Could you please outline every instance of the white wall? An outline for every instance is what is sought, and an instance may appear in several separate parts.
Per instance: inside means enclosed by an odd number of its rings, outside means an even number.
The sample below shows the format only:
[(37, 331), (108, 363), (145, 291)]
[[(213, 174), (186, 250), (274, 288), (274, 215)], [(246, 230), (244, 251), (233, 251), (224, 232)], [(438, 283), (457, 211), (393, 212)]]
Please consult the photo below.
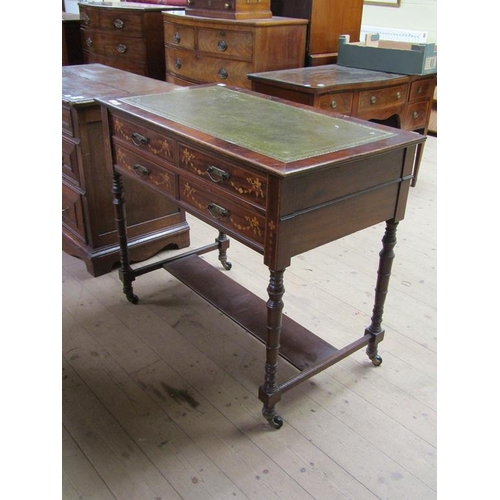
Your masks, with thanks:
[(363, 8), (362, 25), (377, 26), (396, 28), (403, 28), (428, 32), (427, 41), (437, 43), (437, 0), (401, 0), (401, 4), (399, 8), (365, 4)]

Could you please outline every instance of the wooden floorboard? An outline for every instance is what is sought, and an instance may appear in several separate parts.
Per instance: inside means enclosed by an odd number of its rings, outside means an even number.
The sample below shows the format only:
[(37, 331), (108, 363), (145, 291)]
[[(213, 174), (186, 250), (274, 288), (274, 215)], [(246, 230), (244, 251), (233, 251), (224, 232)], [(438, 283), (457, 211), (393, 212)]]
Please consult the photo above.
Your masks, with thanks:
[[(418, 182), (411, 190), (405, 219), (399, 224), (396, 254), (384, 319), (386, 335), (379, 348), (384, 362), (375, 368), (361, 350), (285, 394), (277, 409), (286, 422), (277, 432), (263, 420), (257, 390), (263, 381), (264, 346), (162, 269), (138, 278), (133, 286), (141, 301), (133, 306), (123, 296), (117, 270), (95, 279), (87, 273), (82, 262), (68, 255), (62, 255), (62, 463), (63, 500), (95, 498), (100, 500), (249, 499), (324, 500), (435, 499), (437, 495), (436, 379), (437, 263), (436, 208), (437, 138), (428, 137)], [(285, 314), (339, 348), (358, 338), (369, 323), (383, 226), (378, 225), (294, 258), (285, 275)], [(233, 266), (228, 275), (265, 300), (268, 274), (260, 256), (233, 240), (228, 254)], [(190, 217), (192, 247), (212, 242), (216, 235), (210, 227)], [(282, 361), (279, 376), (284, 380), (298, 373), (294, 367)], [(219, 268), (216, 254), (207, 254), (202, 257)], [(175, 252), (162, 252), (149, 261), (156, 261)]]

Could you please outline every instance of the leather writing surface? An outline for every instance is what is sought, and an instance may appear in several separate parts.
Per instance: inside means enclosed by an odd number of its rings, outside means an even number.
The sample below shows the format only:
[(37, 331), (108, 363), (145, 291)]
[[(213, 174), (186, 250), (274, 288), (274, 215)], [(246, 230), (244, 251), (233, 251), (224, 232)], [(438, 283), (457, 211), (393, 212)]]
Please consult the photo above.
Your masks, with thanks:
[(312, 110), (299, 108), (257, 96), (237, 91), (221, 86), (183, 88), (166, 93), (122, 98), (118, 100), (252, 151), (257, 152), (283, 162), (290, 162), (309, 158), (374, 142), (395, 135), (391, 132), (372, 127), (368, 124), (355, 123), (341, 118), (320, 114)]

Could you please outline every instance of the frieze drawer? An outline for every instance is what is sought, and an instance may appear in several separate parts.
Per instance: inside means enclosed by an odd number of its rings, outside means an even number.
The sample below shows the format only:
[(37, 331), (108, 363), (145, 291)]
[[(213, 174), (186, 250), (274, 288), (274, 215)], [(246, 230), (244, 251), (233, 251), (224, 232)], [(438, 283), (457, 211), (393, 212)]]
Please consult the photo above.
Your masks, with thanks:
[(179, 148), (179, 163), (182, 168), (231, 193), (235, 195), (243, 198), (247, 201), (265, 208), (267, 199), (267, 177), (258, 174), (222, 161), (218, 157), (213, 157), (195, 149), (180, 145)]
[(195, 49), (195, 44), (196, 32), (194, 28), (186, 26), (175, 24), (168, 22), (164, 22), (164, 38), (165, 44), (172, 44), (179, 47), (189, 49)]
[(111, 132), (114, 137), (125, 141), (133, 147), (139, 150), (146, 151), (171, 163), (174, 163), (174, 141), (168, 138), (164, 135), (158, 134), (151, 130), (113, 115), (110, 119)]
[(358, 110), (360, 113), (366, 111), (372, 111), (376, 109), (383, 109), (401, 106), (404, 106), (407, 97), (408, 89), (408, 84), (396, 86), (383, 89), (364, 91), (359, 93), (359, 99)]
[(139, 155), (133, 153), (127, 149), (114, 143), (114, 155), (116, 162), (116, 166), (121, 172), (137, 178), (154, 188), (162, 193), (175, 197), (175, 174), (174, 174)]
[(426, 124), (427, 120), (427, 115), (429, 108), (429, 101), (423, 101), (421, 102), (417, 102), (409, 105), (406, 112), (406, 117), (405, 128), (413, 130), (413, 129), (424, 128)]
[(319, 98), (319, 108), (328, 111), (336, 112), (337, 113), (350, 114), (352, 110), (353, 97), (353, 93), (349, 92), (345, 92), (343, 93), (337, 93), (327, 94)]
[(434, 90), (435, 86), (435, 80), (431, 79), (422, 79), (411, 83), (409, 101), (412, 102), (416, 100), (425, 99), (429, 99), (433, 97)]
[(231, 234), (235, 237), (248, 239), (256, 243), (262, 247), (264, 243), (265, 233), (265, 223), (266, 219), (262, 212), (250, 205), (241, 205), (232, 201), (230, 198), (205, 189), (185, 178), (180, 177), (179, 182), (180, 200), (192, 207), (196, 212), (212, 221), (216, 221), (220, 229)]

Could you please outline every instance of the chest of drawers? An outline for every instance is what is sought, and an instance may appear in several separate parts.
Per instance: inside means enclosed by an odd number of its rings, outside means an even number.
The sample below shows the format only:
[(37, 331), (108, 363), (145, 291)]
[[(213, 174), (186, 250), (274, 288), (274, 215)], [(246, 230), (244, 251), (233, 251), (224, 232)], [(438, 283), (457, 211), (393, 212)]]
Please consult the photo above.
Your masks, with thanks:
[(82, 44), (84, 51), (84, 59), (86, 63), (98, 63), (164, 81), (165, 67), (163, 36), (162, 11), (171, 8), (184, 10), (180, 7), (171, 7), (164, 5), (160, 5), (113, 1), (101, 3), (80, 3), (81, 30)]
[(302, 67), (304, 62), (307, 20), (274, 17), (269, 19), (235, 20), (212, 19), (186, 15), (184, 12), (163, 12), (164, 23), (166, 74), (166, 81), (182, 85), (206, 83), (222, 83), (249, 89), (251, 84), (246, 74), (256, 71)]
[[(129, 92), (152, 93), (164, 91), (173, 85), (97, 64), (64, 66), (62, 72), (62, 240), (64, 251), (85, 261), (88, 270), (94, 277), (109, 272), (120, 259), (113, 207), (110, 197), (112, 183), (110, 170), (106, 167), (105, 148), (105, 138), (99, 105), (95, 100), (96, 96), (117, 95), (127, 96)], [(132, 260), (140, 261), (150, 257), (171, 244), (181, 248), (189, 245), (189, 231), (184, 212), (161, 196), (153, 196), (142, 185), (126, 181), (127, 198), (134, 207), (133, 220), (130, 229)], [(136, 176), (142, 174), (133, 170)]]

